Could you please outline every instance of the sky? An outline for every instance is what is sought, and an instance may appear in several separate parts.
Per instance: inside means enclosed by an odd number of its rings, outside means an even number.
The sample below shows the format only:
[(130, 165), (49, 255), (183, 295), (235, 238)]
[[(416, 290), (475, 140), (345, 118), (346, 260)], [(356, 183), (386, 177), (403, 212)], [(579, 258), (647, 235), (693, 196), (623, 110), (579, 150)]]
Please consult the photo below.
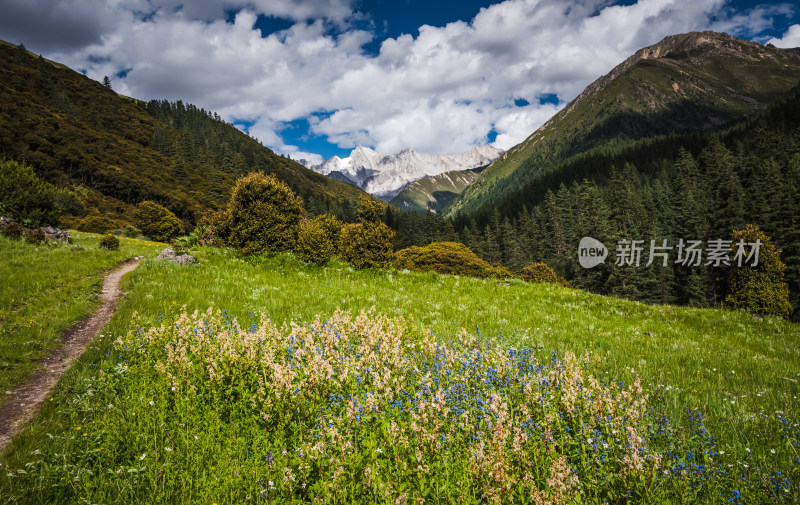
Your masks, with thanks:
[(140, 99), (179, 99), (217, 113), (278, 153), (315, 161), (335, 155), (344, 157), (359, 144), (390, 154), (408, 148), (431, 154), (458, 153), (489, 143), (506, 150), (523, 140), (591, 83), (642, 47), (656, 43), (667, 35), (710, 29), (781, 47), (800, 47), (800, 7), (794, 2), (759, 2), (736, 0), (508, 0), (500, 2), (465, 0), (0, 0), (0, 38), (65, 64), (99, 81), (108, 75), (116, 92)]

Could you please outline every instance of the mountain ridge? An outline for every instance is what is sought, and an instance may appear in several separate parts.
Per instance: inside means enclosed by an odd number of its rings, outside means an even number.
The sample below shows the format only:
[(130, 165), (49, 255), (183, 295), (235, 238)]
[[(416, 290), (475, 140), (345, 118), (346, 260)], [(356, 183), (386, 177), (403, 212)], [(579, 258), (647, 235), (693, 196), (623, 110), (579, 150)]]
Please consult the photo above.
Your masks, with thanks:
[(727, 124), (762, 109), (786, 93), (800, 78), (800, 49), (780, 49), (718, 33), (706, 31), (667, 36), (658, 43), (639, 50), (589, 85), (574, 99), (522, 142), (510, 149), (489, 167), (446, 211), (448, 216), (488, 215), (491, 207), (508, 194), (569, 157), (607, 143), (633, 140), (655, 135), (706, 130)]
[(429, 211), (437, 213), (441, 211), (463, 192), (466, 187), (477, 179), (485, 167), (479, 167), (471, 169), (445, 172), (440, 174), (419, 179), (405, 186), (389, 203), (402, 210), (423, 213)]
[(488, 165), (504, 152), (489, 145), (478, 146), (463, 153), (455, 154), (432, 155), (417, 152), (412, 148), (407, 148), (397, 153), (391, 154), (378, 152), (368, 147), (358, 145), (347, 158), (331, 157), (316, 165), (304, 160), (304, 165), (318, 173), (347, 181), (365, 191), (386, 201), (390, 201), (394, 197), (407, 185), (422, 178), (439, 175), (443, 173), (477, 168)]

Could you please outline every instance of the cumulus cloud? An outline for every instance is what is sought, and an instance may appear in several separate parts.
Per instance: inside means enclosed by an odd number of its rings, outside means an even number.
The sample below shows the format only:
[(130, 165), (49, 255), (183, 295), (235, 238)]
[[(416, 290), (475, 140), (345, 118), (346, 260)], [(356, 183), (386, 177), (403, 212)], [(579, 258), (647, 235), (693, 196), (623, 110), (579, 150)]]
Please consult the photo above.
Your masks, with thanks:
[[(495, 145), (506, 149), (523, 140), (594, 79), (607, 72), (639, 48), (657, 42), (666, 35), (715, 27), (736, 33), (755, 32), (786, 11), (786, 6), (759, 7), (743, 13), (730, 11), (724, 0), (640, 0), (632, 5), (609, 5), (607, 0), (509, 0), (481, 9), (474, 18), (439, 27), (421, 26), (417, 37), (406, 35), (382, 41), (377, 56), (363, 50), (376, 34), (355, 28), (351, 21), (363, 15), (355, 13), (352, 0), (207, 0), (189, 3), (177, 0), (118, 0), (104, 3), (109, 9), (86, 10), (91, 1), (0, 0), (13, 7), (12, 16), (29, 21), (28, 28), (38, 33), (54, 22), (47, 17), (34, 27), (30, 13), (46, 4), (72, 6), (65, 11), (89, 13), (82, 22), (87, 26), (83, 40), (70, 31), (58, 45), (44, 35), (41, 44), (49, 57), (86, 70), (91, 77), (125, 75), (112, 80), (116, 91), (139, 98), (179, 98), (216, 111), (228, 120), (245, 119), (253, 123), (249, 132), (266, 145), (294, 157), (305, 157), (302, 146), (286, 145), (279, 134), (289, 121), (307, 118), (312, 134), (324, 135), (344, 149), (364, 144), (388, 153), (408, 147), (427, 153), (461, 152), (487, 142), (490, 130), (497, 132)], [(297, 20), (291, 28), (263, 37), (255, 25), (260, 14)], [(778, 42), (790, 44), (800, 36), (797, 24)], [(542, 94), (558, 94), (560, 105), (538, 103)], [(6, 37), (13, 20), (0, 22), (0, 37)], [(232, 23), (223, 13), (240, 8)], [(514, 100), (523, 99), (529, 104), (519, 107)]]
[(800, 47), (800, 24), (796, 24), (789, 27), (789, 28), (782, 38), (772, 38), (767, 42), (781, 48), (791, 48)]

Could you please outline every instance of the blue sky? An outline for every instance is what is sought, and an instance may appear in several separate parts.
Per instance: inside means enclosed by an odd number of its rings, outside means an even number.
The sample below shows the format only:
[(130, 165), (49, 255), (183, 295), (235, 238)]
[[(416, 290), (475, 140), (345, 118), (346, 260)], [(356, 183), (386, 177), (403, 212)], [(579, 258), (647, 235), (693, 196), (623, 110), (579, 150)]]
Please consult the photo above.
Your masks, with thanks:
[(180, 99), (214, 111), (280, 153), (315, 160), (334, 155), (345, 156), (359, 143), (387, 153), (410, 147), (426, 153), (455, 153), (489, 142), (506, 149), (523, 140), (588, 85), (638, 49), (672, 34), (710, 29), (783, 47), (800, 46), (800, 10), (794, 3), (711, 0), (645, 0), (617, 2), (602, 0), (507, 0), (503, 2), (396, 0), (183, 0), (0, 0), (0, 37), (62, 62), (98, 80), (110, 75), (115, 91), (142, 99)]

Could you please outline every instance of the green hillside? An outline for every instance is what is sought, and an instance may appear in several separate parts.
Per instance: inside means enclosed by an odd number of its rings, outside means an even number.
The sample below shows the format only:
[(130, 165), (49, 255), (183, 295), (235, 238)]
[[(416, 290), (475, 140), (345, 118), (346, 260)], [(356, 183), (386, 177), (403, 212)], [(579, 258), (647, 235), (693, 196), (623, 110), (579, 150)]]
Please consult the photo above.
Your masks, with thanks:
[[(122, 96), (81, 74), (32, 54), (22, 48), (0, 42), (0, 156), (32, 165), (40, 178), (59, 186), (74, 190), (84, 202), (86, 214), (102, 214), (122, 225), (129, 221), (133, 205), (143, 200), (156, 200), (191, 225), (206, 211), (220, 208), (227, 199), (234, 180), (250, 171), (261, 171), (276, 175), (302, 197), (311, 213), (344, 211), (351, 214), (351, 203), (364, 193), (349, 185), (329, 179), (271, 151), (210, 112), (181, 102), (140, 102)], [(64, 224), (79, 227), (82, 214), (62, 217)]]
[(447, 172), (434, 176), (426, 177), (411, 183), (401, 190), (389, 203), (402, 210), (413, 212), (425, 212), (429, 210), (440, 212), (446, 207), (472, 183), (478, 178), (483, 168)]
[(553, 170), (564, 160), (603, 145), (617, 146), (634, 140), (665, 134), (708, 130), (762, 110), (792, 88), (800, 78), (800, 49), (780, 49), (714, 32), (703, 32), (670, 36), (655, 45), (640, 50), (594, 83), (522, 143), (509, 150), (501, 159), (492, 164), (447, 210), (449, 216), (489, 216), (492, 207), (513, 191)]

